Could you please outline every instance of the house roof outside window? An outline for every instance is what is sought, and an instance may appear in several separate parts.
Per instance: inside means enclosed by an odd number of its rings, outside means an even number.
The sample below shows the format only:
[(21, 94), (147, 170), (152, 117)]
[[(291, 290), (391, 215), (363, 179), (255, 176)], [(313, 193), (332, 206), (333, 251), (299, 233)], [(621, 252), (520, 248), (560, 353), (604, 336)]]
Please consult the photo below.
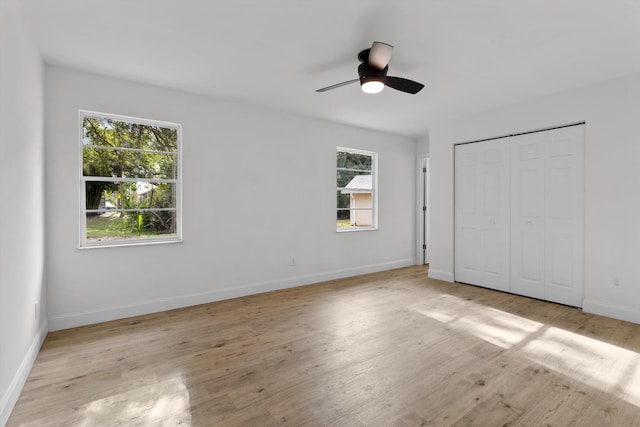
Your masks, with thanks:
[(372, 175), (368, 174), (369, 175), (356, 175), (345, 187), (341, 192), (343, 194), (366, 193), (370, 193), (372, 190)]

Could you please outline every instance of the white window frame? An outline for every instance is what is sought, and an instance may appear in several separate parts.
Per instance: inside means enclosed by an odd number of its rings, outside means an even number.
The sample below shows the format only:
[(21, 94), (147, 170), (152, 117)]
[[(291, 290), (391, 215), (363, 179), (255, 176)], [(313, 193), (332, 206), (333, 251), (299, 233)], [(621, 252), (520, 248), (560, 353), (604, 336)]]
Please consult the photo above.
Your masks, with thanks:
[[(378, 230), (378, 154), (377, 152), (365, 150), (338, 146), (335, 153), (342, 152), (357, 154), (367, 155), (372, 157), (372, 168), (371, 172), (372, 178), (372, 225), (368, 226), (341, 228), (336, 227), (336, 232), (340, 233), (366, 231)], [(335, 216), (337, 213), (337, 200), (336, 202), (334, 214)], [(335, 186), (338, 191), (343, 188)], [(336, 163), (336, 172), (339, 170)]]
[[(126, 246), (146, 245), (182, 242), (182, 142), (181, 125), (176, 123), (105, 113), (86, 110), (79, 110), (79, 219), (79, 249)], [(93, 118), (101, 118), (132, 123), (176, 129), (177, 135), (177, 173), (175, 179), (116, 178), (112, 177), (88, 177), (83, 175), (83, 138), (84, 134), (83, 129), (84, 119), (88, 117)], [(86, 183), (89, 181), (136, 182), (142, 182), (149, 181), (174, 183), (176, 193), (176, 203), (175, 210), (176, 214), (175, 235), (162, 237), (122, 239), (118, 240), (88, 241), (86, 235)], [(168, 209), (143, 209), (147, 211), (165, 211)]]

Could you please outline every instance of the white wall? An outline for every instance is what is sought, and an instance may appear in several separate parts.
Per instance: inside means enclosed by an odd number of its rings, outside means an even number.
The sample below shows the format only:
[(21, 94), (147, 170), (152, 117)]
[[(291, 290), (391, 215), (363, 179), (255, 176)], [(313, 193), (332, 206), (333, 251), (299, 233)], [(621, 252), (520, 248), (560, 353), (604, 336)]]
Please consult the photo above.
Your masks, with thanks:
[[(366, 272), (408, 265), (414, 263), (414, 140), (214, 100), (203, 97), (47, 65), (45, 73), (46, 98), (46, 223), (50, 326), (53, 330), (87, 323)], [(183, 134), (183, 227), (184, 243), (146, 246), (78, 250), (79, 109), (90, 110), (181, 123)], [(379, 152), (379, 231), (335, 233), (335, 152), (337, 145)], [(294, 268), (287, 264), (291, 255), (297, 260)]]
[[(640, 116), (640, 74), (605, 83), (564, 92), (556, 95), (473, 116), (434, 125), (430, 129), (431, 184), (431, 243), (432, 247), (430, 276), (447, 280), (453, 280), (453, 144), (468, 141), (582, 121), (586, 121), (586, 199), (585, 203), (586, 273), (584, 310), (640, 323), (640, 229), (638, 222), (640, 211), (640, 142), (637, 123)], [(612, 287), (613, 277), (622, 279), (622, 289)]]
[(428, 157), (429, 155), (429, 136), (427, 133), (427, 135), (423, 137), (416, 140), (416, 153), (418, 157)]
[[(0, 1), (0, 425), (4, 425), (16, 400), (46, 333), (46, 302), (43, 277), (44, 260), (43, 207), (43, 68), (39, 54), (23, 30), (16, 0)], [(37, 317), (35, 307), (36, 302), (40, 302)]]

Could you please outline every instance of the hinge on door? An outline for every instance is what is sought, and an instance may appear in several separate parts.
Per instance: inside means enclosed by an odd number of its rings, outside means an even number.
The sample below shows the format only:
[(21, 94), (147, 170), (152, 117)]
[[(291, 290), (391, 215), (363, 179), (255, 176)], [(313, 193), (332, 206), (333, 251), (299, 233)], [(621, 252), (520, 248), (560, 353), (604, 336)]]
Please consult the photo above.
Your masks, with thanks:
[(428, 168), (424, 167), (423, 168), (422, 172), (425, 173), (426, 173), (427, 169)]
[(427, 249), (426, 244), (423, 244), (422, 247), (423, 250), (426, 250)]
[(422, 209), (425, 213), (427, 209), (426, 206), (423, 206)]

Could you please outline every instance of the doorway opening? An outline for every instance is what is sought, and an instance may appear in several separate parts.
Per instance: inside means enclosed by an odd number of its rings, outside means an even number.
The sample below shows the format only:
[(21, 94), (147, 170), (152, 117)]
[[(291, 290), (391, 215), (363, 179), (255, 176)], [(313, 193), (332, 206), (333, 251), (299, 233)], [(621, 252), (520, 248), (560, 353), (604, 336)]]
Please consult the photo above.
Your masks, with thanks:
[(417, 196), (416, 201), (417, 211), (416, 230), (417, 234), (416, 239), (416, 265), (429, 265), (429, 216), (430, 212), (429, 195), (429, 157), (424, 156), (417, 159)]

